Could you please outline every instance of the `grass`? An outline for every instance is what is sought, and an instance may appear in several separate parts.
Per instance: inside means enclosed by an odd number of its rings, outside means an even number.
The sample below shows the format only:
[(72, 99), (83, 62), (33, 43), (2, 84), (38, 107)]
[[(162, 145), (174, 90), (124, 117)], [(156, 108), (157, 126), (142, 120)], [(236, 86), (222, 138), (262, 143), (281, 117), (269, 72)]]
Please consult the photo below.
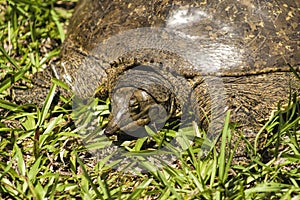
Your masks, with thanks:
[[(13, 0), (1, 1), (0, 8), (0, 37), (1, 41), (0, 52), (0, 152), (0, 199), (7, 199), (155, 199), (300, 199), (300, 146), (300, 133), (299, 129), (300, 109), (296, 96), (291, 97), (291, 103), (286, 110), (278, 108), (278, 110), (258, 135), (268, 133), (269, 137), (262, 150), (248, 143), (248, 149), (252, 150), (251, 160), (244, 164), (232, 162), (233, 153), (235, 149), (228, 149), (227, 145), (234, 132), (229, 123), (229, 112), (221, 137), (221, 143), (219, 153), (213, 148), (206, 152), (201, 151), (202, 139), (197, 137), (193, 146), (188, 145), (187, 150), (178, 154), (178, 160), (173, 165), (167, 166), (160, 170), (152, 171), (154, 166), (150, 163), (144, 163), (149, 172), (145, 173), (122, 173), (114, 169), (118, 162), (105, 163), (109, 155), (98, 161), (87, 151), (86, 146), (82, 143), (84, 135), (78, 134), (78, 130), (71, 119), (73, 115), (68, 102), (64, 105), (49, 106), (53, 100), (55, 87), (59, 86), (59, 82), (55, 80), (42, 108), (28, 109), (28, 105), (17, 105), (11, 102), (11, 87), (24, 87), (20, 82), (30, 83), (30, 76), (45, 67), (58, 56), (60, 46), (64, 38), (64, 30), (72, 11), (72, 2), (51, 0), (47, 1)], [(100, 122), (104, 125), (108, 113), (109, 101), (98, 104), (100, 100), (96, 99), (91, 104), (91, 108), (99, 114)], [(142, 151), (142, 146), (146, 143), (146, 139), (140, 139), (136, 143), (125, 145), (126, 149), (134, 153)], [(184, 131), (189, 132), (198, 131), (196, 127), (191, 127)], [(168, 130), (164, 134), (175, 135), (176, 131)], [(182, 144), (188, 141), (182, 136)], [(162, 141), (160, 136), (156, 136), (157, 141)]]

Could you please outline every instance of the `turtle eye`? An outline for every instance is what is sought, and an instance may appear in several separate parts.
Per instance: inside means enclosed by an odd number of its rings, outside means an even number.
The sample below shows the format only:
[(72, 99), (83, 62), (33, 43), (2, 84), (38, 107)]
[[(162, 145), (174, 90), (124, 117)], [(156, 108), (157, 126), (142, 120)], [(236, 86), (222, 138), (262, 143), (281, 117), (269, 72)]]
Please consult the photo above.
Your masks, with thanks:
[(131, 116), (133, 120), (137, 120), (139, 118), (143, 119), (148, 118), (149, 118), (148, 113), (150, 107), (156, 104), (156, 103), (152, 96), (150, 95), (146, 92), (142, 90), (136, 90), (131, 97), (129, 103), (128, 108), (130, 115)]
[(129, 103), (129, 110), (131, 113), (135, 113), (136, 114), (140, 112), (141, 112), (141, 106), (139, 102), (138, 103), (138, 99), (133, 96), (130, 100)]

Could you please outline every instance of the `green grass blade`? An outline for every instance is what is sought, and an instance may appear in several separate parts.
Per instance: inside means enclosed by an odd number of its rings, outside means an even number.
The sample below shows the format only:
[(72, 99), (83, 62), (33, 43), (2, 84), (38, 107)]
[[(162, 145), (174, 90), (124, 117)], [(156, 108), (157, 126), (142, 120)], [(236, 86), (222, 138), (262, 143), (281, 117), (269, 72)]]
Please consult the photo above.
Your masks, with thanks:
[(3, 108), (11, 111), (18, 112), (23, 111), (19, 105), (9, 102), (8, 102), (4, 100), (0, 99), (0, 108)]
[(23, 155), (20, 148), (19, 148), (16, 143), (14, 146), (15, 156), (16, 162), (17, 160), (18, 172), (19, 172), (21, 176), (25, 176), (26, 174), (26, 167), (25, 162), (23, 158)]
[(77, 154), (76, 155), (76, 159), (81, 168), (82, 168), (84, 177), (88, 180), (89, 184), (91, 184), (92, 187), (94, 191), (99, 199), (103, 199), (103, 195), (100, 193), (98, 189), (93, 182), (91, 178), (88, 174), (85, 168), (85, 166), (82, 162), (80, 158), (79, 158)]
[(36, 178), (36, 177), (40, 170), (40, 166), (42, 158), (41, 155), (34, 163), (30, 168), (29, 173), (28, 171), (28, 175), (29, 181), (34, 182)]
[(23, 69), (16, 73), (11, 77), (6, 78), (0, 85), (0, 93), (1, 93), (8, 88), (12, 86), (11, 85), (22, 78), (27, 70), (29, 69), (29, 65), (27, 66)]
[(147, 188), (153, 180), (154, 179), (149, 178), (151, 179), (145, 180), (136, 188), (134, 192), (132, 192), (130, 196), (129, 195), (128, 199), (139, 199), (141, 195), (141, 193), (145, 190), (147, 190)]
[(38, 126), (41, 126), (44, 121), (45, 120), (50, 108), (52, 102), (56, 93), (56, 86), (57, 88), (56, 84), (53, 84), (51, 87), (49, 92), (45, 100), (45, 102), (42, 108), (42, 110), (39, 116), (38, 121)]
[(219, 159), (218, 163), (219, 169), (219, 177), (222, 183), (226, 182), (225, 181), (226, 173), (225, 169), (226, 165), (226, 150), (227, 138), (229, 130), (230, 110), (226, 114), (225, 123), (222, 134), (221, 146), (220, 151), (220, 155), (218, 159)]
[(20, 71), (21, 68), (20, 67), (15, 60), (8, 55), (2, 46), (0, 46), (0, 51), (8, 61)]
[(55, 11), (53, 10), (50, 11), (53, 21), (55, 22), (55, 23), (58, 29), (59, 34), (61, 42), (63, 42), (65, 40), (65, 36), (63, 27), (59, 20), (59, 19)]

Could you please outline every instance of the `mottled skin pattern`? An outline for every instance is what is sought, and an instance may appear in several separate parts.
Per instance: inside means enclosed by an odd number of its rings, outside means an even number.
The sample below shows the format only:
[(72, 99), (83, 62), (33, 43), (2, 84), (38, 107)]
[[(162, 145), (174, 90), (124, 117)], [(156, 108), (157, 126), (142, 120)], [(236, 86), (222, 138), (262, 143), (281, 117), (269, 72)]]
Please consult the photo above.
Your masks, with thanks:
[[(290, 92), (290, 84), (294, 91), (295, 80), (287, 63), (291, 64), (298, 72), (300, 68), (300, 0), (280, 0), (276, 1), (246, 0), (209, 1), (203, 0), (146, 0), (127, 1), (121, 0), (82, 0), (78, 5), (70, 22), (67, 38), (62, 49), (60, 64), (55, 66), (55, 76), (68, 83), (75, 92), (82, 96), (91, 96), (97, 87), (102, 86), (97, 95), (104, 98), (110, 95), (113, 108), (106, 134), (110, 134), (128, 125), (126, 118), (131, 117), (141, 125), (149, 123), (147, 103), (161, 105), (167, 112), (167, 118), (182, 113), (182, 104), (188, 101), (197, 116), (200, 126), (207, 128), (210, 121), (205, 120), (207, 115), (209, 120), (215, 120), (210, 116), (212, 107), (216, 106), (220, 108), (216, 115), (222, 115), (227, 109), (231, 110), (231, 121), (237, 123), (239, 128), (245, 132), (246, 136), (254, 138), (254, 134), (260, 127), (280, 101), (286, 101)], [(191, 63), (172, 52), (154, 49), (147, 49), (129, 52), (118, 58), (108, 55), (104, 56), (99, 54), (97, 47), (112, 36), (133, 29), (143, 27), (166, 27), (195, 38), (195, 42), (209, 58), (199, 71), (194, 69)], [(130, 113), (126, 113), (128, 105), (123, 103), (119, 96), (113, 97), (113, 93), (120, 88), (120, 94), (125, 96), (130, 89), (126, 83), (131, 83), (143, 78), (134, 71), (128, 72), (136, 66), (150, 66), (153, 70), (148, 71), (148, 76), (156, 77), (158, 81), (164, 77), (168, 80), (152, 87), (139, 89), (131, 99)], [(198, 13), (201, 19), (193, 22), (183, 27), (175, 25), (168, 21), (176, 11), (186, 7), (188, 11), (187, 15)], [(217, 100), (219, 95), (211, 96), (208, 90), (214, 90), (217, 94), (219, 89), (207, 85), (209, 81), (213, 82), (216, 77), (221, 79), (224, 85), (226, 102), (222, 106), (211, 103)], [(40, 78), (36, 79), (47, 84), (53, 73), (46, 78), (45, 74), (51, 72), (47, 71)], [(121, 85), (117, 83), (119, 76), (130, 74)], [(226, 52), (229, 45), (230, 55), (222, 59), (219, 51)], [(135, 41), (127, 40), (124, 36), (124, 42), (119, 46), (131, 44)], [(127, 107), (121, 117), (116, 117), (123, 107)], [(218, 71), (210, 71), (210, 64), (215, 65)], [(137, 117), (144, 109), (147, 111), (141, 117)], [(39, 97), (31, 101), (36, 103), (41, 101)], [(166, 84), (165, 88), (158, 88), (160, 84)], [(174, 92), (167, 90), (172, 84)], [(75, 85), (79, 83), (84, 84), (84, 88)], [(92, 66), (98, 66), (94, 72)], [(37, 92), (42, 96), (46, 95), (41, 92)], [(186, 48), (183, 42), (181, 48)], [(79, 76), (85, 71), (85, 76)], [(133, 110), (136, 105), (139, 110)], [(163, 74), (166, 70), (170, 73)], [(189, 90), (193, 91), (192, 95)]]

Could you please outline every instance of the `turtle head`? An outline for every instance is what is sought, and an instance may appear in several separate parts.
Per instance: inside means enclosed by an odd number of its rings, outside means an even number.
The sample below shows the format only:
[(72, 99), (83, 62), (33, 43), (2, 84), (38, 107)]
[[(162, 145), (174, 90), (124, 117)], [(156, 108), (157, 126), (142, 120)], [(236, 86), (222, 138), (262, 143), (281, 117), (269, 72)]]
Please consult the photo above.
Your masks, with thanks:
[(117, 89), (114, 93), (111, 98), (111, 104), (112, 108), (111, 113), (109, 118), (109, 122), (105, 130), (105, 135), (111, 135), (118, 131), (125, 132), (125, 133), (134, 137), (143, 137), (147, 135), (144, 129), (144, 125), (155, 125), (156, 128), (162, 128), (164, 124), (169, 118), (172, 113), (172, 111), (169, 97), (162, 99), (160, 95), (156, 97), (152, 95), (149, 92), (144, 90), (131, 87), (122, 87)]

